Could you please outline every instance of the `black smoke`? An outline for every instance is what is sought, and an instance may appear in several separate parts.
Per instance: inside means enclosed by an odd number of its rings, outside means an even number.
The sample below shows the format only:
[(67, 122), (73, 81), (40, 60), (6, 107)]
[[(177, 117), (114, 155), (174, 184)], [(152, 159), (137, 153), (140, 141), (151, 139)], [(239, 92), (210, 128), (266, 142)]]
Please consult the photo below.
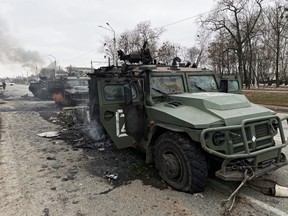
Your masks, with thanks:
[(18, 64), (22, 66), (32, 65), (35, 64), (43, 64), (44, 62), (41, 56), (37, 51), (29, 50), (24, 49), (14, 37), (10, 34), (9, 29), (5, 21), (5, 20), (0, 17), (0, 63), (3, 64)]

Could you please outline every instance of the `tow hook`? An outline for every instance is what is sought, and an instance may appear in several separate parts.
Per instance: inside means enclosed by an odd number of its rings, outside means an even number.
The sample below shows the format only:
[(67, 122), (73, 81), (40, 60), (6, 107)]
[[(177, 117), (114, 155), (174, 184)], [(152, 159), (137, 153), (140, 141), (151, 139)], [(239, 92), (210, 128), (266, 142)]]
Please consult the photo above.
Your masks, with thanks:
[[(246, 167), (244, 173), (244, 177), (241, 183), (236, 189), (229, 197), (228, 199), (224, 200), (223, 199), (222, 205), (224, 208), (225, 212), (231, 212), (232, 209), (234, 205), (236, 196), (238, 191), (244, 186), (246, 182), (252, 180), (254, 177), (254, 173), (252, 168), (250, 167)], [(229, 208), (228, 203), (230, 203), (230, 207)]]

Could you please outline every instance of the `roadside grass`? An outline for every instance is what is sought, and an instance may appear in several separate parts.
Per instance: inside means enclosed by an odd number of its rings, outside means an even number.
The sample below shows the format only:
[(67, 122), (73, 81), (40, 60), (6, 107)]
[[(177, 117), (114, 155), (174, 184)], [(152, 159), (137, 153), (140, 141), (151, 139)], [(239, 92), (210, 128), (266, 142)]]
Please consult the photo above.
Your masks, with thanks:
[(254, 90), (247, 90), (249, 91), (244, 90), (243, 92), (248, 99), (253, 103), (257, 104), (268, 105), (281, 106), (288, 107), (288, 91), (274, 91), (264, 90), (266, 91), (260, 90), (262, 91)]

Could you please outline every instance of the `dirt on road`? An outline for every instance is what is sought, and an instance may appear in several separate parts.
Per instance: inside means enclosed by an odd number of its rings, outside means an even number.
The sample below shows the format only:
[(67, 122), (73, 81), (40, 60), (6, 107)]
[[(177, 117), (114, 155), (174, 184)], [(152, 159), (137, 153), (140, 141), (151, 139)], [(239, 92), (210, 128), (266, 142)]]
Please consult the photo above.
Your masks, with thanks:
[[(0, 199), (0, 215), (113, 215), (171, 215), (194, 215), (194, 213), (179, 209), (173, 200), (167, 197), (153, 196), (143, 201), (143, 196), (149, 196), (151, 190), (168, 188), (166, 184), (160, 180), (153, 166), (145, 164), (144, 154), (133, 149), (118, 150), (108, 138), (100, 141), (94, 141), (79, 130), (79, 125), (68, 126), (57, 118), (61, 109), (51, 101), (40, 101), (30, 96), (25, 95), (21, 97), (8, 97), (3, 94), (0, 103), (0, 137)], [(48, 138), (40, 136), (43, 132), (58, 132), (58, 136)], [(131, 190), (122, 190), (120, 188), (130, 186)], [(139, 185), (144, 185), (143, 189), (139, 191)], [(143, 205), (146, 201), (150, 205)]]
[[(119, 194), (111, 196), (106, 196), (116, 188), (130, 184), (133, 179), (141, 179), (142, 183), (149, 182), (160, 188), (167, 188), (166, 184), (159, 179), (154, 169), (144, 163), (144, 155), (134, 149), (123, 150), (120, 155), (118, 149), (108, 140), (96, 142), (88, 138), (77, 126), (65, 128), (63, 125), (59, 125), (59, 121), (53, 124), (51, 119), (55, 120), (61, 109), (51, 101), (38, 101), (30, 96), (26, 96), (18, 98), (5, 98), (1, 102), (0, 120), (1, 124), (0, 165), (0, 194), (1, 200), (0, 205), (1, 215), (120, 215), (119, 210), (124, 203), (116, 202), (123, 197)], [(60, 135), (51, 138), (41, 137), (41, 132), (60, 132)], [(133, 195), (125, 196), (127, 200), (137, 198), (138, 192)], [(141, 212), (152, 211), (144, 206)], [(157, 197), (155, 203), (159, 202)]]
[[(57, 216), (61, 215), (76, 216), (105, 215), (126, 216), (155, 215), (164, 216), (173, 215), (178, 216), (219, 215), (224, 212), (220, 202), (227, 198), (231, 192), (217, 191), (213, 185), (209, 184), (204, 192), (199, 194), (192, 194), (175, 191), (168, 187), (158, 176), (154, 166), (145, 164), (145, 155), (135, 149), (117, 149), (113, 143), (108, 137), (95, 141), (86, 135), (87, 129), (85, 124), (69, 124), (60, 117), (62, 109), (51, 101), (39, 101), (27, 92), (27, 86), (16, 86), (9, 87), (0, 97), (0, 216), (29, 215)], [(253, 206), (243, 198), (237, 198), (232, 215), (270, 215), (257, 206)], [(43, 137), (44, 132), (53, 132), (51, 137)]]

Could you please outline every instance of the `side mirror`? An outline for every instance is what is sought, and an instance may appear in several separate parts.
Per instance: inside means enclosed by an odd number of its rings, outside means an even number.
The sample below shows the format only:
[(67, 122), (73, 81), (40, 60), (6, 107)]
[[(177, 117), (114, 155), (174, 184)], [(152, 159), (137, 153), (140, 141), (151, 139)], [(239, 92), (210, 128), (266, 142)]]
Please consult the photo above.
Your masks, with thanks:
[(125, 86), (124, 84), (124, 92), (125, 104), (127, 105), (131, 105), (133, 102), (132, 96), (132, 92), (130, 84), (126, 84)]

